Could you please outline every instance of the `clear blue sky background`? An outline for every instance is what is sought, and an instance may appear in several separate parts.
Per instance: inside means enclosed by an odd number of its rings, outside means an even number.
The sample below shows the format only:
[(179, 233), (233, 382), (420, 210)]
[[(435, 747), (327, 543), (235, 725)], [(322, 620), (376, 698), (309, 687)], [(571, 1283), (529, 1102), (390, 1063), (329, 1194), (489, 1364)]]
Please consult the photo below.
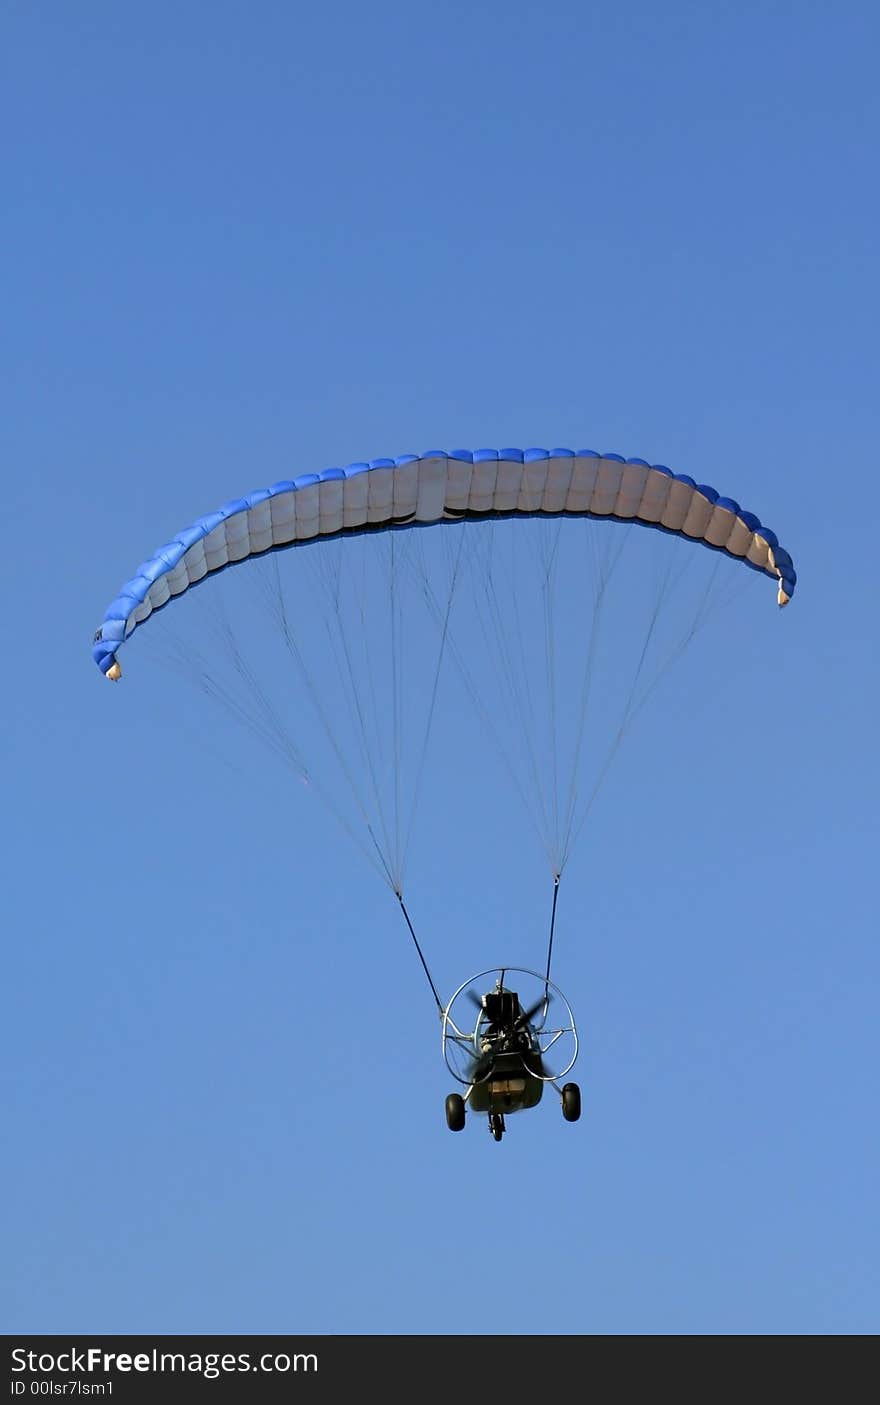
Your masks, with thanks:
[[(852, 1333), (878, 1330), (877, 624), (876, 600), (878, 9), (870, 3), (415, 3), (64, 5), (7, 0), (2, 12), (3, 228), (0, 449), (4, 500), (3, 1115), (1, 1328), (7, 1332), (632, 1333)], [(584, 1118), (571, 1128), (549, 1104), (515, 1121), (500, 1148), (478, 1126), (447, 1133), (437, 1024), (393, 902), (317, 805), (263, 771), (254, 802), (211, 754), (243, 739), (178, 689), (179, 728), (145, 664), (112, 689), (91, 664), (90, 638), (116, 588), (160, 541), (227, 498), (300, 471), (436, 446), (588, 444), (667, 463), (731, 493), (779, 531), (801, 574), (795, 603), (778, 613), (771, 584), (747, 597), (755, 637), (732, 658), (717, 639), (703, 653), (708, 690), (675, 678), (621, 760), (561, 902), (557, 975), (580, 1015)], [(453, 804), (425, 816), (430, 856), (411, 899), (444, 992), (497, 957), (502, 936), (539, 961), (547, 916), (545, 878), (516, 851), (505, 811), (460, 876), (444, 868), (442, 843), (461, 823)], [(360, 1017), (365, 983), (384, 1035), (375, 1039)]]

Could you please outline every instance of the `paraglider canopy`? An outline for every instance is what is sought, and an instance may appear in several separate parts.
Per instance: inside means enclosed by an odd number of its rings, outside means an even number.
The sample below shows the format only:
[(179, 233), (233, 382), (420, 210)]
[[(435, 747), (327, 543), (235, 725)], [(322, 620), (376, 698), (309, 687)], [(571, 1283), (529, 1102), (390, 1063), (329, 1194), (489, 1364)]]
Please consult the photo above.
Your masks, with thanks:
[[(111, 682), (121, 678), (120, 650), (157, 614), (165, 621), (165, 658), (256, 735), (324, 801), (398, 899), (439, 1010), (442, 1004), (403, 899), (404, 873), (439, 709), (441, 677), (453, 665), (463, 689), (462, 715), (473, 716), (502, 760), (551, 869), (553, 897), (545, 980), (549, 979), (559, 880), (623, 737), (662, 679), (721, 601), (720, 564), (739, 581), (759, 573), (774, 580), (779, 606), (789, 603), (797, 584), (792, 558), (769, 528), (734, 498), (662, 464), (586, 449), (505, 448), (425, 452), (363, 461), (285, 480), (235, 499), (191, 524), (144, 561), (111, 601), (93, 641), (94, 662)], [(437, 780), (470, 777), (458, 734), (439, 757)], [(689, 573), (696, 604), (684, 605), (682, 581), (698, 558), (712, 571)], [(661, 610), (680, 617), (669, 638), (661, 638)], [(183, 600), (211, 601), (201, 623)], [(626, 619), (608, 621), (613, 596), (623, 601)], [(614, 648), (596, 689), (606, 639)], [(150, 627), (145, 637), (163, 644), (163, 627)], [(649, 546), (667, 557), (651, 571)], [(221, 576), (241, 591), (210, 585)]]
[(590, 450), (500, 449), (437, 451), (355, 463), (282, 481), (234, 500), (193, 523), (152, 554), (109, 605), (95, 639), (94, 659), (104, 674), (115, 681), (122, 674), (114, 667), (119, 646), (154, 612), (210, 574), (271, 550), (357, 532), (507, 516), (577, 516), (635, 522), (680, 536), (722, 552), (778, 580), (778, 604), (786, 605), (794, 592), (796, 577), (791, 557), (759, 518), (710, 486), (646, 460)]

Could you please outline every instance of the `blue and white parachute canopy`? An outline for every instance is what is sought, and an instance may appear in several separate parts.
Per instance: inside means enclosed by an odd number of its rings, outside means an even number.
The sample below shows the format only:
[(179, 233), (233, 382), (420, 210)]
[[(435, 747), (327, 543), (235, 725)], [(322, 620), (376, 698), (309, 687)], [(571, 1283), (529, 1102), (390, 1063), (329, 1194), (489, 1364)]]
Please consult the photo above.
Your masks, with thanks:
[(713, 488), (659, 464), (586, 449), (431, 450), (427, 453), (353, 463), (279, 482), (231, 502), (194, 522), (142, 564), (108, 607), (94, 641), (93, 656), (101, 671), (113, 681), (121, 676), (117, 650), (150, 615), (214, 572), (267, 552), (339, 535), (443, 523), (510, 517), (571, 516), (641, 523), (717, 550), (778, 581), (778, 604), (783, 607), (793, 596), (796, 578), (791, 556), (759, 518)]

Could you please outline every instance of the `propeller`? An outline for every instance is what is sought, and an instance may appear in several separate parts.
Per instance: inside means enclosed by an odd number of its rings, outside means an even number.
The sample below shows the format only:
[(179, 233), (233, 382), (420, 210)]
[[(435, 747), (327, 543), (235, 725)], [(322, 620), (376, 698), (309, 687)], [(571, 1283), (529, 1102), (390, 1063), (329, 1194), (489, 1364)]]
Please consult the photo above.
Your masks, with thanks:
[(479, 1083), (483, 1081), (491, 1071), (495, 1058), (495, 1054), (487, 1053), (473, 1059), (467, 1074), (469, 1081), (473, 1083)]
[[(496, 1052), (491, 1050), (473, 1057), (468, 1073), (471, 1082), (478, 1083), (484, 1080), (490, 1073), (497, 1056)], [(507, 1029), (501, 1028), (498, 1032), (513, 1034), (524, 1026), (528, 1025), (549, 999), (546, 991), (530, 1006), (521, 1012)], [(485, 1004), (469, 989), (466, 993), (471, 1003), (478, 1009), (481, 1015), (486, 1015)]]
[(521, 1014), (514, 1023), (513, 1028), (515, 1030), (519, 1028), (524, 1024), (530, 1024), (532, 1019), (544, 1005), (548, 998), (546, 994), (540, 997), (534, 1004)]

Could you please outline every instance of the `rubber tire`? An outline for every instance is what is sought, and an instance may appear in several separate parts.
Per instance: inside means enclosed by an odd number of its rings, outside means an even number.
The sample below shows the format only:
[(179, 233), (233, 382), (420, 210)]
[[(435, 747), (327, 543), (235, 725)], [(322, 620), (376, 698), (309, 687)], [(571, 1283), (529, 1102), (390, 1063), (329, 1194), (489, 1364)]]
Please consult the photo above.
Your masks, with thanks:
[(463, 1130), (465, 1126), (466, 1116), (465, 1106), (463, 1098), (458, 1093), (451, 1093), (446, 1097), (445, 1106), (447, 1125), (450, 1131), (457, 1132)]
[(579, 1120), (581, 1113), (581, 1098), (579, 1086), (574, 1083), (567, 1083), (562, 1090), (562, 1109), (565, 1120), (571, 1122)]

